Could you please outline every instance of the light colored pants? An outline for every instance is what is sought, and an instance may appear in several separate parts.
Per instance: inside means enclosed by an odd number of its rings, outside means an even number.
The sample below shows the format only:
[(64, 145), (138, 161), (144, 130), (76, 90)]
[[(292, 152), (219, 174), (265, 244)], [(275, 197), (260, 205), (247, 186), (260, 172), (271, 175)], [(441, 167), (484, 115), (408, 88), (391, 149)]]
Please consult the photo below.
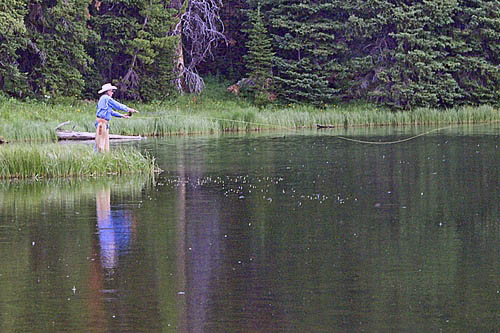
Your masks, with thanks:
[(95, 139), (96, 149), (99, 152), (109, 152), (109, 131), (107, 121), (103, 119), (97, 119), (96, 135)]

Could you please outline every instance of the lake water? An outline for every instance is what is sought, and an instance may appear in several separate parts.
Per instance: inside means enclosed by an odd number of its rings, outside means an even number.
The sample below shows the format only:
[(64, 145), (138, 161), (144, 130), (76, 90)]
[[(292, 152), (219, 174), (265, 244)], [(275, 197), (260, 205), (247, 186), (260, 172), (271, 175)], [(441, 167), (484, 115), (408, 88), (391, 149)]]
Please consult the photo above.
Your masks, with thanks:
[(163, 172), (153, 181), (140, 177), (0, 182), (0, 332), (61, 332), (66, 331), (111, 332), (234, 332), (405, 331), (409, 332), (464, 331), (484, 332), (497, 330), (500, 319), (500, 239), (499, 126), (476, 126), (442, 129), (400, 144), (374, 145), (344, 141), (336, 134), (367, 141), (394, 141), (427, 131), (423, 128), (409, 129), (315, 130), (215, 136), (187, 136), (152, 139), (133, 144), (155, 156)]

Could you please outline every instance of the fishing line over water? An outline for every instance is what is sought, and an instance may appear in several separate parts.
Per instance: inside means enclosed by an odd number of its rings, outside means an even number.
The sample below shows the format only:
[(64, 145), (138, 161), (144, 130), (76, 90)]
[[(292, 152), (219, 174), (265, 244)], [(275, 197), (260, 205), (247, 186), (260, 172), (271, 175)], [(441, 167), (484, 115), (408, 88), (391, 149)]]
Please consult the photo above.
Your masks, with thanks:
[[(455, 125), (450, 125), (438, 128), (427, 131), (407, 138), (391, 141), (373, 141), (361, 140), (339, 135), (334, 134), (330, 135), (342, 140), (363, 144), (376, 145), (386, 145), (403, 143), (409, 141), (425, 136), (431, 133), (441, 131), (452, 127)], [(198, 116), (198, 118), (213, 121), (223, 121), (232, 122), (271, 128), (279, 129), (296, 131), (297, 128), (288, 127), (280, 125), (271, 124), (254, 122), (224, 118), (212, 117), (208, 117)], [(183, 117), (187, 118), (191, 116), (175, 114), (177, 115), (151, 116), (153, 117), (136, 117), (139, 118), (160, 118), (179, 117)]]

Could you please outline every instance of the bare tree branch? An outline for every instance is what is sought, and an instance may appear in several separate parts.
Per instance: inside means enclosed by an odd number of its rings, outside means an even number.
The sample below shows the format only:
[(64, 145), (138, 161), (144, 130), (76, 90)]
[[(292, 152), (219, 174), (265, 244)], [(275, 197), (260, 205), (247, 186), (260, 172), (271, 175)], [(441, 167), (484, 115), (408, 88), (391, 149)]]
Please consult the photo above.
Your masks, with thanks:
[(179, 72), (179, 79), (177, 83), (177, 88), (181, 91), (200, 93), (204, 87), (203, 79), (198, 74), (196, 68), (199, 64), (205, 60), (207, 56), (213, 56), (212, 51), (218, 44), (222, 40), (227, 43), (226, 37), (223, 35), (224, 29), (223, 23), (220, 17), (219, 12), (222, 5), (222, 0), (187, 0), (189, 3), (186, 12), (182, 14), (181, 18), (174, 31), (174, 33), (182, 35), (183, 40), (182, 45), (188, 58), (185, 62), (182, 68), (176, 68)]

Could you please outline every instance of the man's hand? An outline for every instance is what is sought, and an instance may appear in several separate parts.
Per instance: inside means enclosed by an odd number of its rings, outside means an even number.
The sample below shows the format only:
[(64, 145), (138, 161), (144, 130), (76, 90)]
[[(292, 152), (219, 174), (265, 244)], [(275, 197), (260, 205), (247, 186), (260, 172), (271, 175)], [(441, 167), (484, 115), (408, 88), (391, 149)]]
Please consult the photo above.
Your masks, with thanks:
[(132, 108), (129, 108), (128, 111), (128, 117), (130, 117), (134, 114), (133, 113), (139, 112), (138, 111)]

